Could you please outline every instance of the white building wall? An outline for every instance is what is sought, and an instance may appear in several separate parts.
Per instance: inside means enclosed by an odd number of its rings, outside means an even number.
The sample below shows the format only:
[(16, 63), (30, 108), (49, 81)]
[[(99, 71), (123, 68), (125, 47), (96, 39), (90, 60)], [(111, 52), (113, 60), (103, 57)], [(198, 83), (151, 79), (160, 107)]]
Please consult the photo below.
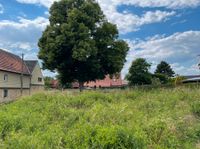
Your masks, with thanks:
[[(20, 79), (21, 75), (20, 74), (12, 73), (4, 71), (1, 71), (0, 69), (0, 88), (21, 88), (21, 77)], [(30, 76), (28, 76), (24, 75), (23, 78), (23, 88), (30, 88)], [(5, 81), (4, 79), (5, 74), (6, 75), (7, 76)]]

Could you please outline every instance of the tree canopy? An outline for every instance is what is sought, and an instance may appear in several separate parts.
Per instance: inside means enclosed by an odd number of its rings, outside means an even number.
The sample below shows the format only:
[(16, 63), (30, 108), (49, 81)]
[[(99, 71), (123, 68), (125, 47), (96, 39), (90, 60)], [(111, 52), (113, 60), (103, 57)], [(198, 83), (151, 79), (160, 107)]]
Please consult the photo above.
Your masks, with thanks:
[(48, 69), (52, 71), (57, 71), (62, 84), (70, 82), (77, 81), (81, 83), (89, 81), (93, 81), (97, 79), (102, 79), (108, 74), (114, 74), (121, 71), (125, 62), (126, 55), (129, 48), (126, 42), (118, 39), (119, 34), (116, 26), (108, 22), (103, 13), (98, 3), (94, 0), (62, 0), (58, 2), (54, 2), (50, 9), (50, 15), (49, 19), (50, 23), (47, 27), (39, 41), (38, 45), (40, 49), (39, 53), (39, 57), (43, 62), (43, 68)]
[(149, 73), (149, 69), (151, 65), (152, 64), (149, 64), (146, 60), (142, 58), (139, 58), (133, 61), (131, 66), (129, 70), (129, 75), (128, 73), (127, 78), (128, 80), (130, 85), (136, 85), (151, 84), (151, 81), (152, 77), (150, 71)]
[(170, 65), (166, 62), (165, 61), (161, 61), (161, 63), (157, 65), (157, 67), (155, 73), (156, 74), (162, 74), (167, 76), (168, 77), (173, 77), (175, 73), (172, 69)]

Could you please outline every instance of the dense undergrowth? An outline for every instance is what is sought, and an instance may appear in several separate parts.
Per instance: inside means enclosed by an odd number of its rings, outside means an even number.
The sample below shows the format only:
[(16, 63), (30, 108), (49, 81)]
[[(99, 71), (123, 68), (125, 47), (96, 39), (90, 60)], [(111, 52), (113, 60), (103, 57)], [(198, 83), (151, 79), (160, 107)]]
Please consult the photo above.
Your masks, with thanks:
[(147, 91), (141, 90), (107, 91), (91, 91), (80, 93), (42, 93), (34, 95), (30, 97), (25, 97), (15, 102), (0, 106), (0, 148), (17, 149), (50, 149), (75, 148), (79, 149), (92, 148), (108, 149), (115, 148), (141, 149), (145, 148), (152, 149), (177, 149), (191, 149), (200, 147), (200, 89), (178, 88), (174, 89), (156, 89)]

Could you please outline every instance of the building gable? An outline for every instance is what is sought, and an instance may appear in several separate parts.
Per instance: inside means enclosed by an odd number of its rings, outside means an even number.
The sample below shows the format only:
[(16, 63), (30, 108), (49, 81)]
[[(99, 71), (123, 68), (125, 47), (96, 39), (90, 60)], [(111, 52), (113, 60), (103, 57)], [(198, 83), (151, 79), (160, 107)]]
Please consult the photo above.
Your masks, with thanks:
[(44, 80), (43, 75), (39, 64), (38, 61), (32, 71), (31, 84), (34, 85), (44, 85)]

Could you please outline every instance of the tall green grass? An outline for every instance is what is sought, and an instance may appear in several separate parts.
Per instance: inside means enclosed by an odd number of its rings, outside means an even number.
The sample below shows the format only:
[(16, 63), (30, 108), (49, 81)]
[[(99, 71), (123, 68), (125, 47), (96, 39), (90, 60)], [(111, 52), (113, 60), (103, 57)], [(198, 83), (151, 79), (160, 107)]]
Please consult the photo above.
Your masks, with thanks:
[(191, 149), (199, 147), (200, 139), (200, 89), (183, 88), (169, 89), (137, 90), (111, 91), (91, 91), (73, 94), (67, 93), (42, 93), (34, 95), (30, 97), (24, 97), (16, 102), (3, 105), (0, 106), (0, 148), (17, 149), (54, 149), (75, 148), (79, 149), (83, 148), (122, 149), (126, 148), (131, 149), (141, 149), (145, 148), (152, 149)]

